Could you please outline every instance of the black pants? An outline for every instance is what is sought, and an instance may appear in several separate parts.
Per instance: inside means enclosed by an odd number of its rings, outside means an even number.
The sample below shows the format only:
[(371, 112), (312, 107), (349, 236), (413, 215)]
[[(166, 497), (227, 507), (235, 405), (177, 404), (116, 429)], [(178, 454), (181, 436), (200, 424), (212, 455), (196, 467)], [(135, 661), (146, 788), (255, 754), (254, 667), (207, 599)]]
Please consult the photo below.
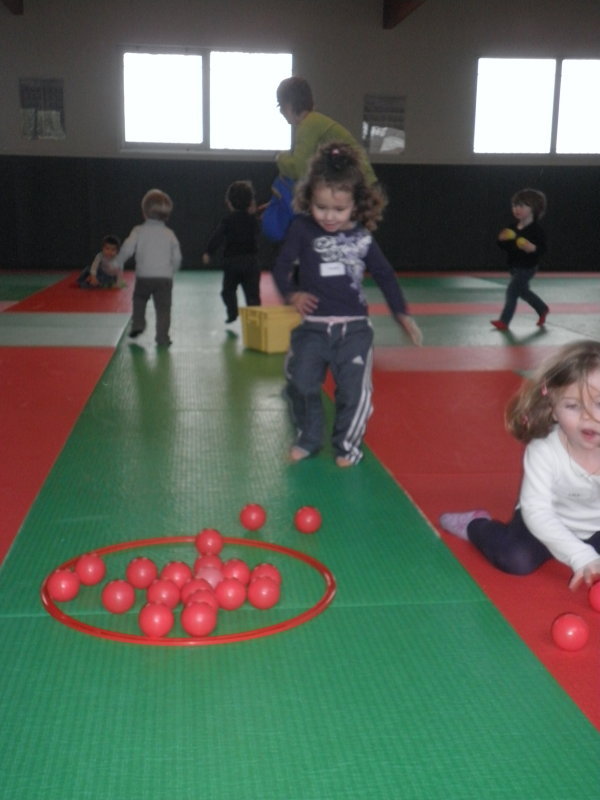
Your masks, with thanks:
[(511, 279), (506, 291), (505, 304), (500, 317), (501, 321), (508, 325), (512, 319), (515, 312), (519, 297), (532, 306), (539, 316), (548, 312), (548, 307), (544, 301), (530, 289), (529, 284), (535, 275), (537, 270), (536, 268), (516, 268), (511, 271)]
[(228, 321), (234, 321), (238, 316), (237, 288), (241, 285), (247, 306), (260, 306), (260, 270), (258, 266), (256, 256), (250, 255), (243, 255), (229, 258), (225, 260), (221, 296), (226, 307)]
[[(518, 508), (508, 524), (499, 521), (479, 518), (474, 520), (468, 525), (467, 534), (469, 539), (495, 567), (507, 573), (517, 575), (525, 575), (532, 572), (553, 556), (547, 547), (534, 536), (525, 525), (520, 511)], [(596, 532), (586, 541), (600, 553), (600, 532)]]

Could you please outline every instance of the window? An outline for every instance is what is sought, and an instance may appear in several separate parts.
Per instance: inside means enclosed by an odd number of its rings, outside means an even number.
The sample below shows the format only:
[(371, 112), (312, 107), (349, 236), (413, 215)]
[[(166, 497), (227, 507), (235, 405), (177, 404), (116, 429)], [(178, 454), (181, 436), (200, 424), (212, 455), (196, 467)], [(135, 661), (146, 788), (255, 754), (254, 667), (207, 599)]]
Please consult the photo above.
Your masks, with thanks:
[(598, 94), (600, 90), (600, 60), (564, 60), (562, 64), (556, 149), (557, 153), (600, 153), (600, 107), (598, 103)]
[(556, 65), (553, 59), (497, 59), (483, 58), (479, 60), (477, 83), (474, 153), (550, 153), (553, 100)]
[(514, 59), (481, 58), (478, 63), (474, 142), (474, 153), (547, 153), (600, 154), (600, 112), (596, 99), (600, 90), (600, 60)]
[(126, 145), (197, 150), (271, 151), (289, 149), (291, 142), (291, 130), (277, 109), (276, 89), (280, 81), (292, 74), (292, 54), (254, 53), (200, 50), (180, 52), (161, 52), (131, 48), (123, 53), (124, 121), (124, 140)]

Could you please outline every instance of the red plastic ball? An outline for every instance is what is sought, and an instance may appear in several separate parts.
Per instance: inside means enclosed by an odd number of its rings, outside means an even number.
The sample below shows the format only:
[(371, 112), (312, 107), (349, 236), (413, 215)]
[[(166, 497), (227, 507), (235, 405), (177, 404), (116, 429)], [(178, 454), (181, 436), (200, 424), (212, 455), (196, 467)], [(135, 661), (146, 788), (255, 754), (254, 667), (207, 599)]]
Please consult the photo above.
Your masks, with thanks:
[(201, 567), (195, 574), (195, 578), (200, 578), (208, 582), (213, 589), (224, 579), (221, 570), (211, 567)]
[(250, 582), (250, 569), (246, 563), (242, 560), (237, 558), (233, 558), (223, 563), (222, 570), (224, 578), (234, 578), (236, 579), (245, 586)]
[(53, 601), (58, 602), (66, 602), (75, 598), (79, 592), (80, 584), (80, 579), (78, 574), (70, 570), (60, 569), (53, 572), (47, 580), (46, 587), (48, 594)]
[(181, 624), (184, 630), (191, 636), (196, 637), (207, 636), (213, 631), (217, 623), (217, 611), (209, 605), (203, 602), (193, 602), (185, 606), (181, 613)]
[(256, 608), (262, 610), (266, 610), (276, 605), (280, 598), (280, 585), (271, 578), (264, 576), (251, 580), (247, 592), (247, 598), (250, 604)]
[(145, 589), (158, 577), (158, 570), (156, 565), (151, 559), (141, 556), (135, 558), (130, 561), (126, 569), (126, 578), (129, 583), (137, 589)]
[(103, 606), (110, 612), (116, 614), (126, 613), (134, 604), (135, 600), (135, 590), (126, 580), (117, 579), (107, 583), (102, 590), (101, 599)]
[(198, 552), (202, 555), (207, 555), (212, 554), (216, 555), (221, 552), (224, 543), (223, 541), (223, 537), (220, 532), (214, 529), (204, 529), (199, 532), (195, 538), (195, 545)]
[(208, 582), (200, 578), (192, 578), (184, 584), (180, 591), (180, 601), (185, 604), (194, 592), (205, 589), (212, 591), (212, 588)]
[(594, 583), (590, 588), (588, 594), (588, 601), (591, 608), (595, 610), (600, 612), (600, 580)]
[(577, 651), (585, 646), (589, 638), (589, 625), (583, 618), (576, 614), (572, 613), (564, 613), (555, 618), (552, 624), (551, 630), (552, 638), (557, 647), (563, 650), (570, 651)]
[(239, 517), (240, 521), (244, 528), (252, 531), (257, 530), (264, 525), (266, 518), (266, 512), (264, 508), (258, 504), (251, 503), (253, 504), (247, 504), (241, 511)]
[(254, 567), (251, 573), (251, 580), (261, 577), (268, 577), (275, 581), (276, 583), (281, 584), (282, 578), (280, 571), (273, 564), (267, 563), (263, 563)]
[(83, 555), (75, 563), (75, 571), (79, 577), (82, 584), (89, 586), (95, 585), (104, 579), (106, 572), (106, 567), (101, 557), (94, 553)]
[(246, 599), (246, 587), (240, 581), (235, 578), (225, 578), (215, 587), (215, 596), (219, 604), (219, 606), (227, 610), (233, 610), (242, 606)]
[(219, 570), (221, 570), (223, 562), (219, 556), (215, 554), (205, 554), (207, 555), (202, 555), (195, 559), (193, 571), (195, 576), (199, 570), (203, 568), (213, 568)]
[(174, 561), (165, 565), (160, 572), (160, 578), (172, 580), (179, 589), (192, 577), (192, 571), (190, 566), (184, 562), (180, 561)]
[(321, 513), (315, 508), (308, 505), (297, 510), (294, 516), (294, 524), (298, 531), (307, 534), (315, 533), (320, 528), (322, 521)]
[(149, 603), (158, 603), (166, 605), (170, 608), (174, 608), (180, 601), (180, 591), (176, 584), (171, 580), (166, 578), (158, 578), (151, 583), (147, 590), (147, 599)]
[(153, 638), (159, 638), (168, 634), (172, 628), (174, 623), (174, 615), (171, 608), (161, 603), (157, 603), (149, 602), (141, 608), (138, 618), (138, 623), (141, 630), (146, 636)]
[(219, 603), (212, 589), (205, 590), (201, 589), (195, 592), (187, 598), (186, 605), (193, 603), (205, 603), (209, 605), (217, 611), (219, 608)]

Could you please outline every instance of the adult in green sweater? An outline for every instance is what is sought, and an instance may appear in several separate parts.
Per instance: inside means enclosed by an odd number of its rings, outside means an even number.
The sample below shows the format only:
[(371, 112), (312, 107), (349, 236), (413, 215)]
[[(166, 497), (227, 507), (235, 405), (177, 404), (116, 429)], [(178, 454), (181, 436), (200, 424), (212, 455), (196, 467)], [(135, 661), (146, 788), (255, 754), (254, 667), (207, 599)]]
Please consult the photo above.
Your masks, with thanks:
[(292, 151), (279, 153), (277, 157), (277, 163), (280, 174), (295, 181), (306, 175), (310, 159), (314, 156), (321, 145), (333, 141), (347, 143), (356, 149), (360, 154), (361, 164), (368, 183), (375, 184), (377, 179), (364, 150), (348, 130), (329, 117), (314, 110), (314, 102), (311, 87), (303, 77), (294, 76), (283, 80), (279, 85), (277, 91), (277, 101), (281, 112), (287, 122), (295, 128), (294, 143)]

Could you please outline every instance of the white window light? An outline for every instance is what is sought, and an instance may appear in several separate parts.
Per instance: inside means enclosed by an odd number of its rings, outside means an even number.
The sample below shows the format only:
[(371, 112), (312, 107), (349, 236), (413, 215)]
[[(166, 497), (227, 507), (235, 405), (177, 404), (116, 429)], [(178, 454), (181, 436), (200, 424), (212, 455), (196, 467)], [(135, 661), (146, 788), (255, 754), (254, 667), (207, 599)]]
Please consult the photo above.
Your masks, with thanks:
[(600, 154), (600, 106), (598, 99), (600, 92), (600, 60), (573, 60), (569, 59), (562, 62), (556, 148), (556, 153), (567, 154)]
[(292, 74), (292, 56), (288, 54), (261, 54), (238, 52), (222, 52), (212, 51), (210, 55), (210, 144), (213, 149), (257, 150), (280, 150), (290, 148), (291, 129), (277, 108), (276, 89), (282, 79)]
[(292, 54), (287, 54), (204, 51), (193, 53), (124, 52), (124, 136), (126, 144), (180, 146), (197, 149), (270, 151), (289, 149), (291, 141), (291, 130), (276, 107), (276, 89), (280, 81), (292, 74)]
[(549, 153), (551, 148), (552, 121), (556, 64), (555, 59), (512, 59), (480, 58), (478, 64), (474, 143), (474, 153)]
[(124, 94), (125, 142), (137, 142), (175, 144), (201, 144), (203, 139), (202, 90), (202, 55), (192, 55), (157, 53), (135, 53), (129, 52), (124, 54)]

